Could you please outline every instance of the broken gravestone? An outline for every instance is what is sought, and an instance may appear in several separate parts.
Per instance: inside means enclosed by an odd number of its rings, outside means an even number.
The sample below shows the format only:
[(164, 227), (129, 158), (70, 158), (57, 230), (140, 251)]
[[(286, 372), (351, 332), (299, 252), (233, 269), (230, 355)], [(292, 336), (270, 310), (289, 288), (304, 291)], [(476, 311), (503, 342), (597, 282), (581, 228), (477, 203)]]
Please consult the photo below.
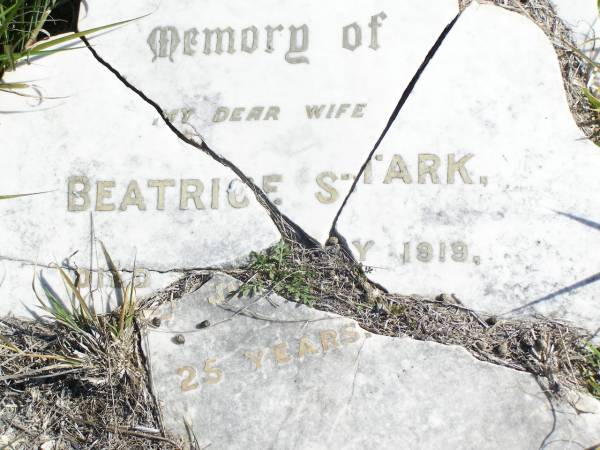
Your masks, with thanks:
[(150, 0), (131, 0), (117, 3), (94, 2), (80, 24), (82, 29), (149, 13), (146, 17), (93, 39), (98, 54), (131, 83), (159, 105), (173, 124), (188, 136), (202, 139), (216, 152), (229, 160), (260, 185), (282, 212), (320, 242), (326, 241), (333, 220), (360, 167), (375, 144), (404, 91), (443, 31), (458, 13), (457, 0), (371, 0), (350, 4), (344, 0), (320, 1), (316, 0), (202, 1), (189, 0), (173, 2)]
[(154, 392), (158, 399), (164, 422), (168, 430), (185, 439), (189, 427), (202, 448), (221, 449), (306, 449), (329, 448), (362, 449), (374, 444), (379, 448), (495, 448), (528, 449), (541, 447), (562, 450), (595, 444), (600, 436), (600, 403), (588, 397), (580, 397), (578, 408), (588, 414), (578, 414), (570, 406), (558, 407), (554, 411), (532, 375), (477, 361), (462, 348), (412, 340), (374, 335), (360, 328), (355, 321), (286, 301), (275, 295), (237, 298), (231, 295), (242, 283), (224, 274), (217, 274), (195, 292), (174, 303), (163, 304), (149, 315), (148, 322), (161, 324), (147, 327), (143, 346), (149, 362)]
[(368, 166), (376, 182), (357, 186), (336, 226), (352, 246), (357, 258), (372, 268), (371, 278), (392, 291), (428, 295), (452, 292), (469, 307), (496, 314), (541, 313), (556, 318), (569, 319), (594, 331), (600, 324), (600, 289), (600, 252), (594, 250), (600, 244), (600, 204), (596, 196), (600, 189), (600, 149), (582, 136), (569, 111), (558, 61), (552, 45), (542, 31), (523, 16), (494, 6), (473, 3), (462, 15), (423, 74)]
[(222, 266), (243, 258), (251, 251), (269, 247), (279, 240), (279, 235), (268, 214), (234, 173), (195, 148), (184, 143), (162, 122), (153, 123), (155, 111), (96, 61), (88, 50), (81, 49), (52, 55), (7, 75), (7, 81), (39, 80), (42, 98), (31, 98), (0, 92), (0, 147), (3, 151), (0, 173), (0, 195), (34, 193), (40, 194), (0, 201), (0, 314), (35, 315), (37, 302), (30, 284), (35, 272), (41, 273), (37, 286), (49, 288), (65, 299), (62, 282), (53, 264), (79, 269), (81, 288), (95, 293), (100, 311), (113, 296), (112, 279), (96, 240), (102, 240), (127, 281), (134, 274), (139, 296), (175, 281), (185, 269)]

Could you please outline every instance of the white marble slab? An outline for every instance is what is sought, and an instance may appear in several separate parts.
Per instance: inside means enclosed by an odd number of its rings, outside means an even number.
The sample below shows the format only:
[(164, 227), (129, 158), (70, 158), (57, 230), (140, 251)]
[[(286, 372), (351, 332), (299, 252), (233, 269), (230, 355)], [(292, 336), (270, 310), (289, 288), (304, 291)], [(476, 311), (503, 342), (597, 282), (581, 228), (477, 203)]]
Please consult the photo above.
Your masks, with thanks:
[[(322, 242), (327, 239), (332, 221), (359, 168), (379, 137), (407, 85), (444, 29), (459, 11), (456, 0), (368, 0), (349, 4), (344, 0), (266, 0), (252, 1), (185, 0), (181, 1), (132, 0), (125, 2), (92, 2), (87, 16), (81, 19), (80, 27), (85, 28), (150, 13), (148, 17), (93, 39), (97, 52), (131, 82), (159, 104), (181, 130), (190, 135), (198, 134), (218, 153), (229, 159), (263, 187), (280, 209), (308, 233)], [(217, 51), (217, 36), (209, 30), (223, 30), (221, 50)], [(227, 30), (231, 30), (233, 41), (229, 42)]]
[(578, 44), (590, 48), (599, 48), (598, 42), (589, 42), (600, 37), (598, 33), (600, 29), (599, 12), (597, 0), (550, 0), (558, 15), (573, 32), (573, 37)]
[[(161, 318), (160, 327), (148, 327), (144, 344), (154, 388), (168, 429), (183, 437), (187, 436), (184, 423), (189, 424), (201, 446), (217, 449), (427, 448), (528, 449), (534, 448), (573, 449), (595, 444), (600, 426), (600, 403), (583, 395), (578, 406), (588, 414), (577, 414), (571, 406), (557, 405), (555, 422), (547, 400), (533, 377), (527, 374), (477, 361), (462, 348), (375, 335), (362, 330), (354, 321), (288, 302), (277, 296), (225, 300), (227, 296), (240, 283), (227, 276), (218, 274), (201, 288), (172, 305), (165, 304), (148, 319)], [(211, 326), (199, 329), (197, 325), (208, 320)]]
[[(184, 143), (161, 122), (152, 123), (156, 112), (96, 61), (88, 50), (82, 49), (54, 55), (20, 68), (7, 76), (7, 81), (34, 80), (45, 97), (41, 105), (33, 106), (38, 100), (0, 92), (0, 110), (21, 112), (0, 115), (0, 147), (2, 151), (0, 170), (0, 195), (49, 191), (45, 194), (0, 201), (0, 261), (17, 261), (44, 266), (65, 261), (84, 269), (107, 267), (99, 247), (90, 248), (92, 221), (96, 239), (104, 242), (116, 264), (126, 270), (134, 268), (164, 272), (176, 270), (227, 265), (243, 258), (251, 251), (263, 249), (279, 241), (279, 234), (267, 213), (231, 171), (196, 149)], [(21, 291), (14, 285), (0, 297), (0, 314), (23, 313), (23, 299), (31, 284), (31, 269), (25, 278), (15, 272), (22, 269), (7, 262), (6, 282), (27, 282)]]
[(428, 295), (455, 293), (467, 306), (492, 313), (539, 313), (573, 321), (594, 330), (600, 325), (600, 251), (600, 203), (597, 196), (600, 191), (600, 149), (583, 137), (573, 120), (566, 101), (555, 51), (541, 30), (524, 17), (490, 5), (472, 4), (463, 14), (419, 82), (371, 162), (374, 182), (370, 185), (360, 185), (343, 212), (337, 227), (359, 259), (374, 270), (370, 277), (392, 291)]

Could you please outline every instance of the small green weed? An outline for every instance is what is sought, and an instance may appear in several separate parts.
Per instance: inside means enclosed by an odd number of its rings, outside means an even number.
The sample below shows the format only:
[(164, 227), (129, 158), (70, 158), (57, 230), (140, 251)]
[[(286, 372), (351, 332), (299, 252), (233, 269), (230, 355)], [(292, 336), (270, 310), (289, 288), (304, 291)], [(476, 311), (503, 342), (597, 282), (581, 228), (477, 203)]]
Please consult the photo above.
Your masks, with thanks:
[(586, 367), (584, 370), (584, 375), (587, 381), (589, 390), (592, 395), (600, 399), (600, 347), (589, 344), (587, 347), (589, 354), (586, 361)]
[(254, 273), (246, 283), (239, 289), (238, 294), (244, 296), (251, 296), (266, 290), (271, 290), (285, 298), (311, 306), (315, 303), (315, 299), (311, 293), (308, 281), (315, 278), (315, 274), (308, 269), (297, 264), (293, 257), (291, 249), (285, 241), (280, 241), (277, 245), (263, 253), (251, 252), (249, 269)]

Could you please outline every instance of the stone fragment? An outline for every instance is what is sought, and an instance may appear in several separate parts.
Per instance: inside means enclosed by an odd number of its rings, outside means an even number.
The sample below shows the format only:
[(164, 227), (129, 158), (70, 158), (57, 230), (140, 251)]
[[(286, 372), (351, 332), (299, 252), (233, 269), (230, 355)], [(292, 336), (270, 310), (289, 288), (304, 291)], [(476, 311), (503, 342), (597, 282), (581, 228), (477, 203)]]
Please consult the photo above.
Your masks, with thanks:
[[(217, 449), (426, 448), (529, 449), (543, 447), (553, 449), (578, 449), (596, 443), (600, 426), (600, 403), (582, 394), (577, 406), (587, 414), (579, 414), (568, 405), (556, 405), (555, 418), (547, 400), (532, 375), (477, 361), (462, 348), (408, 339), (378, 336), (361, 329), (355, 321), (286, 301), (278, 296), (242, 298), (228, 296), (240, 286), (239, 282), (224, 274), (216, 275), (195, 292), (172, 304), (164, 304), (151, 314), (162, 319), (164, 327), (145, 330), (144, 349), (150, 363), (150, 374), (167, 429), (182, 437), (186, 437), (185, 422), (190, 425), (201, 446)], [(199, 319), (210, 318), (211, 327), (199, 331), (195, 326)], [(178, 334), (185, 334), (186, 346), (177, 346), (171, 339)]]
[[(171, 281), (184, 269), (223, 266), (244, 258), (250, 251), (265, 249), (279, 240), (279, 233), (265, 210), (230, 170), (181, 140), (162, 122), (152, 123), (155, 111), (100, 64), (86, 48), (53, 55), (19, 67), (16, 72), (7, 74), (5, 81), (36, 80), (43, 98), (28, 98), (0, 91), (0, 110), (21, 112), (0, 115), (0, 146), (2, 153), (0, 172), (0, 195), (46, 192), (42, 194), (0, 201), (0, 262), (5, 261), (5, 285), (12, 288), (0, 297), (0, 315), (27, 313), (22, 307), (32, 305), (31, 281), (35, 263), (43, 268), (53, 264), (79, 268), (93, 289), (107, 287), (111, 278), (97, 240), (104, 242), (116, 265), (127, 272), (136, 269), (136, 275)], [(158, 287), (152, 280), (143, 285)], [(15, 273), (25, 268), (25, 274)], [(26, 94), (36, 95), (33, 89)]]
[(498, 7), (473, 3), (462, 15), (423, 74), (370, 163), (374, 184), (358, 187), (340, 216), (337, 229), (347, 240), (356, 258), (373, 269), (369, 276), (389, 290), (402, 293), (435, 296), (442, 292), (455, 294), (466, 306), (501, 317), (523, 313), (540, 313), (554, 318), (567, 319), (595, 331), (600, 325), (599, 300), (600, 252), (594, 250), (600, 243), (600, 204), (596, 198), (600, 188), (600, 149), (584, 137), (575, 124), (566, 101), (561, 74), (554, 49), (542, 31), (523, 16)]
[(578, 45), (594, 49), (598, 48), (598, 43), (589, 42), (590, 38), (592, 40), (597, 39), (600, 26), (598, 4), (597, 0), (550, 0), (555, 9), (557, 14), (563, 21), (573, 32), (573, 38)]
[[(98, 54), (162, 108), (173, 124), (188, 136), (199, 136), (215, 151), (235, 164), (265, 191), (282, 212), (320, 242), (325, 243), (333, 220), (360, 167), (382, 132), (404, 90), (444, 29), (458, 13), (457, 0), (368, 0), (350, 4), (345, 0), (261, 0), (249, 2), (245, 0), (181, 0), (177, 1), (129, 0), (125, 2), (93, 2), (79, 28), (87, 28), (152, 12), (148, 17), (93, 39)], [(368, 175), (360, 183), (370, 183)]]

